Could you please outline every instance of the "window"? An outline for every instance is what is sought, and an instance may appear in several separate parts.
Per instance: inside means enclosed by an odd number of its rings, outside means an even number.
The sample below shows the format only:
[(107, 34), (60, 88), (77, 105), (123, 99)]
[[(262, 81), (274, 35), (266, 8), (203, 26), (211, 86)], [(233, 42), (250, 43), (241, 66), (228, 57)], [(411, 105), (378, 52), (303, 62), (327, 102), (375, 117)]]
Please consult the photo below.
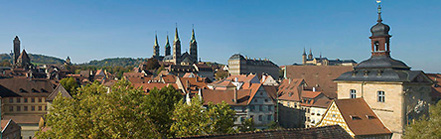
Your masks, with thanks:
[(17, 106), (16, 109), (17, 111), (21, 111), (21, 107), (19, 106)]
[(268, 111), (272, 111), (272, 106), (268, 106)]
[(378, 102), (385, 102), (385, 92), (383, 91), (378, 91)]
[(254, 99), (254, 102), (258, 102), (258, 100), (256, 99)]
[(35, 102), (35, 98), (31, 98), (31, 102), (34, 103)]
[(28, 101), (28, 99), (26, 98), (24, 98), (24, 102), (27, 103)]
[(262, 105), (259, 105), (259, 111), (263, 111), (263, 109)]
[(254, 111), (255, 108), (254, 105), (251, 105), (250, 107), (250, 111)]
[(13, 98), (9, 98), (9, 103), (13, 103)]
[(35, 106), (31, 106), (31, 111), (35, 111)]
[(240, 117), (240, 122), (243, 122), (245, 119), (245, 117)]
[(268, 102), (268, 99), (265, 99), (265, 102)]
[(16, 98), (16, 102), (19, 103), (20, 103), (21, 99), (20, 101), (21, 98)]
[(28, 111), (28, 106), (24, 106), (24, 111)]
[(38, 102), (42, 102), (42, 98), (38, 98)]
[(42, 106), (38, 106), (38, 110), (41, 111), (42, 111)]
[(9, 109), (10, 112), (14, 111), (13, 110), (13, 106), (10, 106)]
[(268, 115), (267, 117), (267, 121), (271, 121), (272, 119), (272, 115)]
[(350, 98), (356, 98), (356, 90), (355, 89), (351, 89), (350, 92)]
[(262, 117), (264, 116), (260, 115), (259, 114), (258, 120), (261, 121), (262, 121)]

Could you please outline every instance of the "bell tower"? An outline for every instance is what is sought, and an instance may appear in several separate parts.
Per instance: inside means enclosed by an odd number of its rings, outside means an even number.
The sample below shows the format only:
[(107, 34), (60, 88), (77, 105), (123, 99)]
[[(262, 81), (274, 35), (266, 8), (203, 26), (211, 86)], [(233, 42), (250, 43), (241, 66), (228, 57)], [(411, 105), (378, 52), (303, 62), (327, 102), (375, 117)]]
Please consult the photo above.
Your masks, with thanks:
[(174, 64), (179, 65), (181, 61), (181, 44), (178, 33), (178, 29), (176, 25), (175, 36), (175, 37), (173, 45), (173, 62)]
[(393, 37), (387, 33), (390, 31), (390, 27), (387, 25), (382, 23), (381, 12), (381, 6), (382, 5), (378, 4), (378, 17), (377, 24), (373, 26), (370, 30), (372, 34), (371, 38), (370, 36), (371, 42), (372, 56), (390, 56), (390, 37)]
[(193, 26), (192, 32), (192, 36), (190, 42), (190, 55), (194, 63), (197, 63), (198, 58), (197, 49), (197, 43), (195, 37), (194, 27)]

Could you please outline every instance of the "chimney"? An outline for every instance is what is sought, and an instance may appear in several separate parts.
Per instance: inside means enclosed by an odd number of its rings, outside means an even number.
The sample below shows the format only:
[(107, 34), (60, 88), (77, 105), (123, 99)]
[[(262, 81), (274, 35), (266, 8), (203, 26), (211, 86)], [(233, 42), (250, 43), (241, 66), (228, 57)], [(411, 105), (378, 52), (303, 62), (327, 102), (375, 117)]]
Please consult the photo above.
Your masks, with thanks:
[(316, 92), (316, 88), (314, 86), (313, 88), (313, 92)]
[(234, 89), (234, 95), (233, 102), (237, 104), (237, 89)]

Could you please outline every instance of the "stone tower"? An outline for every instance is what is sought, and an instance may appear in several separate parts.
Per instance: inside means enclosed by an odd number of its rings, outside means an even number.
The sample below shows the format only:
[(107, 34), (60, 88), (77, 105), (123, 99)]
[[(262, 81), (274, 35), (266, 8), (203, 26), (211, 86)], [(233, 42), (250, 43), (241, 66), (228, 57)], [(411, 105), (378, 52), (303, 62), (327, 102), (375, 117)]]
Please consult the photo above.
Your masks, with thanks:
[(310, 53), (309, 51), (308, 59), (313, 59), (312, 49), (310, 47)]
[(153, 50), (153, 56), (154, 58), (158, 58), (160, 56), (159, 53), (159, 46), (157, 36), (157, 34), (155, 34), (155, 42), (153, 47), (154, 49), (153, 48), (154, 52)]
[(173, 63), (177, 65), (179, 65), (181, 61), (181, 43), (179, 39), (178, 30), (177, 26), (175, 32), (175, 37), (173, 47)]
[(372, 54), (374, 56), (386, 55), (384, 56), (390, 56), (390, 49), (389, 42), (391, 35), (388, 34), (390, 27), (387, 25), (382, 23), (381, 12), (381, 7), (379, 7), (378, 10), (378, 17), (377, 24), (372, 27), (371, 30), (372, 36), (368, 38), (372, 39), (371, 40), (371, 44)]
[(192, 30), (192, 36), (190, 42), (190, 56), (193, 61), (194, 62), (196, 63), (198, 59), (197, 48), (197, 41), (196, 43), (194, 28)]
[(16, 65), (18, 57), (20, 56), (20, 41), (18, 37), (17, 35), (13, 41), (13, 52), (14, 50), (13, 55), (13, 65)]
[(168, 56), (172, 53), (170, 52), (171, 50), (169, 42), (169, 37), (167, 34), (167, 37), (165, 47), (165, 56)]
[(306, 65), (307, 57), (305, 50), (305, 47), (302, 55), (302, 64), (305, 65)]

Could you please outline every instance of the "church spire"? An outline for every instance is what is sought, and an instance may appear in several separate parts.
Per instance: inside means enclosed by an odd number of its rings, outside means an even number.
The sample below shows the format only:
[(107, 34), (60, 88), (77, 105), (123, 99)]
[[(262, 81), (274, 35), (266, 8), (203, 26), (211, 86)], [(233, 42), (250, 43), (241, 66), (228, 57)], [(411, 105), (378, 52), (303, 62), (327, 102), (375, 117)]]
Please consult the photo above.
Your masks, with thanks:
[(172, 50), (170, 48), (169, 37), (167, 32), (166, 44), (165, 47), (165, 56), (167, 56), (171, 54), (170, 50)]
[(304, 46), (303, 54), (301, 55), (306, 55), (305, 47)]
[(155, 42), (153, 47), (154, 47), (153, 57), (156, 58), (160, 57), (159, 56), (159, 46), (157, 37), (157, 33), (155, 31)]
[(192, 25), (192, 32), (191, 43), (195, 42), (197, 40), (195, 38), (194, 25)]
[(179, 39), (178, 30), (177, 25), (176, 23), (175, 36), (175, 40), (173, 41), (178, 41)]

